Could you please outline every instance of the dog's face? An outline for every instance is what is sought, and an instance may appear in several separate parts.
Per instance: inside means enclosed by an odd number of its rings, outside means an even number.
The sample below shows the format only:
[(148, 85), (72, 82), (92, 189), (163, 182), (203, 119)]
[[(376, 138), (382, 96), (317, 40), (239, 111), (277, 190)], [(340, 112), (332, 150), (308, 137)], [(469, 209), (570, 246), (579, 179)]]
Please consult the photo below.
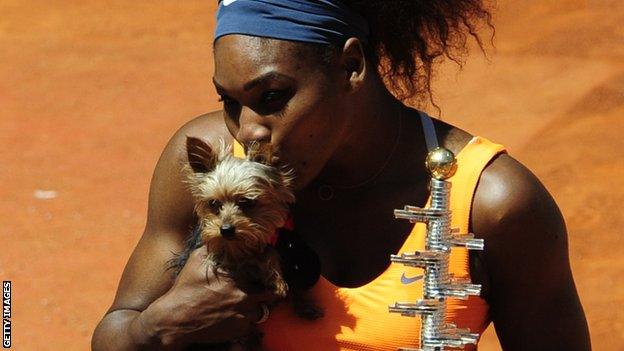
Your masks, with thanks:
[(234, 260), (252, 255), (262, 251), (270, 241), (276, 230), (284, 225), (288, 215), (289, 204), (295, 202), (291, 187), (293, 178), (291, 173), (269, 161), (274, 158), (265, 150), (253, 150), (246, 159), (240, 159), (233, 156), (230, 147), (226, 147), (222, 141), (215, 149), (200, 139), (188, 137), (187, 142), (188, 163), (185, 168), (188, 183), (196, 202), (195, 210), (200, 220), (202, 241), (207, 245), (209, 252), (226, 260)]

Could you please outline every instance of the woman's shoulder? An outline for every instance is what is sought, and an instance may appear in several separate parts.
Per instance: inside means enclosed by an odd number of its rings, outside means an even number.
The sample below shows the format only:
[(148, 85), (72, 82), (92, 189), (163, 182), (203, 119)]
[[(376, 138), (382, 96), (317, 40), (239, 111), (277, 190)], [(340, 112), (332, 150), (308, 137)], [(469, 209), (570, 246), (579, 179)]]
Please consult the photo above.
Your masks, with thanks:
[(490, 303), (499, 304), (496, 300), (501, 289), (512, 289), (511, 294), (538, 293), (550, 291), (549, 283), (534, 287), (532, 283), (547, 281), (556, 282), (564, 280), (570, 275), (569, 270), (567, 235), (564, 219), (560, 210), (553, 197), (535, 174), (519, 161), (507, 153), (500, 153), (482, 171), (474, 194), (470, 218), (471, 231), (476, 237), (485, 239), (485, 250), (471, 255), (471, 275), (484, 286), (483, 295)]
[(162, 151), (154, 170), (150, 186), (147, 225), (147, 231), (163, 231), (178, 228), (180, 233), (184, 233), (192, 221), (193, 201), (185, 183), (182, 166), (187, 159), (186, 144), (187, 137), (195, 137), (214, 144), (219, 138), (223, 138), (226, 142), (231, 142), (231, 137), (224, 124), (221, 110), (196, 117), (182, 125), (172, 136)]
[(500, 153), (483, 169), (473, 197), (472, 214), (472, 224), (474, 231), (479, 233), (487, 239), (500, 240), (502, 234), (506, 241), (515, 239), (524, 241), (544, 238), (532, 237), (530, 233), (524, 233), (519, 237), (511, 237), (518, 228), (522, 228), (524, 232), (535, 228), (534, 233), (563, 229), (563, 222), (561, 213), (554, 199), (540, 180), (532, 171), (519, 161), (507, 153)]
[(192, 137), (201, 139), (211, 144), (217, 143), (219, 139), (223, 139), (226, 143), (230, 143), (232, 138), (226, 127), (222, 117), (222, 111), (214, 111), (196, 117), (188, 121), (178, 128), (174, 134), (170, 138), (167, 144), (163, 150), (157, 165), (156, 170), (163, 169), (170, 171), (175, 171), (180, 169), (180, 163), (186, 160), (186, 143), (187, 137)]
[[(561, 215), (552, 197), (538, 177), (527, 167), (511, 155), (505, 152), (493, 157), (483, 169), (477, 184), (473, 200), (471, 218), (472, 225), (478, 228), (485, 228), (489, 230), (483, 230), (483, 235), (500, 226), (506, 220), (514, 218), (520, 221), (522, 216), (527, 214), (536, 215), (534, 211), (539, 210), (550, 219)], [(450, 124), (438, 120), (434, 122), (439, 135), (440, 143), (456, 154), (466, 146), (475, 136), (470, 133)]]
[(223, 119), (222, 110), (212, 111), (198, 116), (188, 121), (179, 128), (171, 138), (170, 143), (184, 143), (187, 137), (194, 137), (202, 139), (210, 143), (214, 143), (219, 139), (223, 139), (227, 142), (231, 142), (232, 137), (228, 131)]
[[(482, 260), (478, 264), (481, 268), (475, 269), (475, 262), (471, 262), (473, 279), (485, 285), (486, 295), (489, 288), (489, 281), (496, 279), (499, 283), (513, 276), (518, 267), (534, 266), (543, 264), (545, 256), (553, 259), (552, 266), (567, 265), (567, 235), (564, 219), (554, 199), (540, 180), (528, 167), (508, 153), (498, 153), (482, 170), (474, 193), (470, 216), (470, 229), (476, 236), (485, 240), (486, 248), (484, 252), (472, 254), (473, 261)], [(475, 136), (448, 123), (436, 121), (436, 131), (440, 129), (441, 143), (452, 151), (458, 152)]]

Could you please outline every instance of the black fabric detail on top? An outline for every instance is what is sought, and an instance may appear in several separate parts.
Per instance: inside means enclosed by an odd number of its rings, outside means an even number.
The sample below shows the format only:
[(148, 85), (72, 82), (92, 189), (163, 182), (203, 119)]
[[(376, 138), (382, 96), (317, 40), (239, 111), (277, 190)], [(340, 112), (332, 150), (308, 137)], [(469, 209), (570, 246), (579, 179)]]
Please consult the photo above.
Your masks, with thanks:
[(284, 277), (290, 289), (307, 289), (316, 284), (320, 277), (321, 271), (321, 262), (316, 253), (302, 240), (299, 237), (294, 230), (280, 229), (276, 246), (276, 248), (281, 258), (281, 265)]

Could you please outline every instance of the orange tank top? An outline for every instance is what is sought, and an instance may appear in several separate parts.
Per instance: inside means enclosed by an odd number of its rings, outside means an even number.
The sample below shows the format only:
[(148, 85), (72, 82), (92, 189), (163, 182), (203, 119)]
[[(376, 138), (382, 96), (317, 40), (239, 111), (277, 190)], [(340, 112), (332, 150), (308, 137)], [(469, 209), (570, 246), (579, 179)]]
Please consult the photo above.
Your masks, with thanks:
[[(295, 316), (291, 304), (281, 303), (272, 310), (269, 320), (259, 326), (264, 333), (263, 349), (267, 351), (369, 351), (396, 350), (400, 347), (418, 346), (420, 337), (420, 317), (404, 317), (399, 314), (388, 312), (388, 306), (397, 302), (413, 302), (423, 297), (423, 279), (418, 279), (423, 273), (423, 269), (391, 263), (384, 272), (368, 284), (355, 288), (337, 287), (322, 277), (310, 290), (316, 302), (324, 310), (324, 316), (316, 321), (308, 321)], [(461, 233), (467, 233), (473, 195), (482, 170), (496, 155), (506, 151), (503, 147), (477, 135), (456, 155), (458, 166), (456, 174), (449, 179), (452, 183), (451, 194), (452, 228), (459, 228)], [(480, 334), (484, 331), (490, 322), (488, 304), (480, 297), (471, 296), (465, 300), (449, 298), (447, 308), (447, 321)], [(449, 269), (456, 277), (469, 278), (468, 251), (463, 248), (452, 248)], [(426, 224), (416, 223), (398, 253), (424, 250)], [(243, 152), (240, 145), (235, 145), (235, 155), (242, 156)]]

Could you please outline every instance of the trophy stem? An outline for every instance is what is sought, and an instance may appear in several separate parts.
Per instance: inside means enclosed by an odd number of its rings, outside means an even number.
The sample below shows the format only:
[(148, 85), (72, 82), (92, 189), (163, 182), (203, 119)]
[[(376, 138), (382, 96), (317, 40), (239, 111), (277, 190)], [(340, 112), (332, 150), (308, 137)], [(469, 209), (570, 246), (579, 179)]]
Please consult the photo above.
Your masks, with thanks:
[(447, 149), (437, 148), (427, 156), (427, 166), (433, 176), (430, 183), (431, 195), (431, 203), (429, 208), (406, 206), (401, 210), (394, 210), (396, 219), (406, 219), (413, 223), (420, 222), (427, 224), (427, 234), (425, 242), (425, 250), (391, 256), (392, 262), (424, 269), (423, 299), (413, 302), (397, 302), (388, 308), (390, 312), (412, 317), (421, 316), (421, 339), (418, 348), (410, 347), (398, 349), (405, 351), (442, 351), (447, 347), (462, 348), (467, 344), (476, 344), (480, 336), (465, 329), (458, 329), (453, 323), (446, 323), (447, 298), (457, 298), (464, 299), (471, 295), (480, 295), (481, 286), (468, 281), (454, 278), (449, 271), (451, 247), (463, 247), (470, 249), (483, 250), (483, 239), (474, 239), (473, 234), (459, 234), (451, 228), (450, 192), (452, 184), (444, 179), (452, 176), (456, 169), (455, 156)]

